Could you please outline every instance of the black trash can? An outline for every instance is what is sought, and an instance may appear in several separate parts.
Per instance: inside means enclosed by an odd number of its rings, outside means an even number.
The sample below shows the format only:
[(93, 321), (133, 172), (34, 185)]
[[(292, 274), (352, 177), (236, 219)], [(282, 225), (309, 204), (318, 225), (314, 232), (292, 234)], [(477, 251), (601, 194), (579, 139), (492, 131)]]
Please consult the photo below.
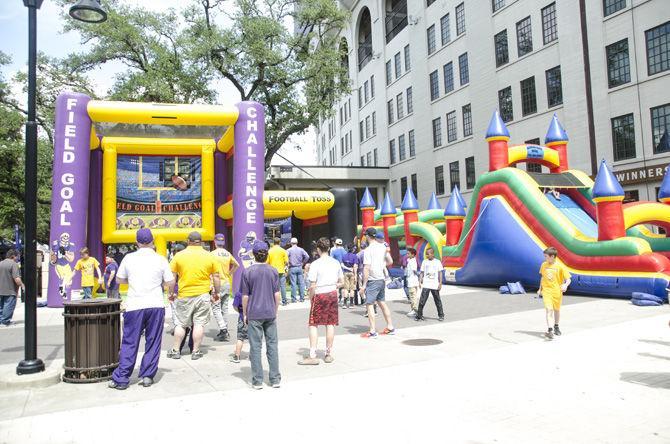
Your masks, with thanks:
[(120, 299), (101, 298), (68, 302), (64, 302), (64, 320), (65, 324), (64, 333), (65, 357), (63, 381), (73, 383), (90, 383), (110, 380), (113, 370), (119, 365), (120, 333), (121, 318)]

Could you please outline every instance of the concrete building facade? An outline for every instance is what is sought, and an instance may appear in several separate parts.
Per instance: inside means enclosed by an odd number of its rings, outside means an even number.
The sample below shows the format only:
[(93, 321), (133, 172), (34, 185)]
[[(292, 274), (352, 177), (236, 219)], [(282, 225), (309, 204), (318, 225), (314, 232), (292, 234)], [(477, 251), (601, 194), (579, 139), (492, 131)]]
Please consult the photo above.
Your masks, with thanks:
[(359, 182), (362, 166), (388, 167), (387, 186), (377, 186), (378, 198), (388, 189), (398, 205), (406, 188), (411, 185), (423, 207), (434, 190), (443, 206), (455, 184), (468, 200), (477, 176), (488, 169), (488, 154), (484, 135), (493, 110), (499, 109), (510, 131), (512, 144), (542, 143), (553, 113), (557, 115), (569, 135), (568, 153), (569, 165), (595, 175), (593, 169), (604, 157), (612, 167), (631, 199), (654, 199), (670, 155), (670, 9), (663, 0), (342, 0), (339, 5), (351, 11), (349, 26), (341, 31), (341, 43), (351, 81), (351, 94), (341, 99), (330, 117), (324, 118), (314, 134), (319, 166), (358, 167), (351, 170)]

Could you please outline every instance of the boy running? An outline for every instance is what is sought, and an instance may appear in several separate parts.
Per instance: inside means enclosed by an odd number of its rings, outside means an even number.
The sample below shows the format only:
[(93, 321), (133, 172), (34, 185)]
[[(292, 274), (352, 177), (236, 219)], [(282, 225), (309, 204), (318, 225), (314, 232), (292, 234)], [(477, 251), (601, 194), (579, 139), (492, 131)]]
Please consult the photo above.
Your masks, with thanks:
[(550, 247), (543, 251), (545, 260), (542, 264), (539, 272), (541, 276), (540, 287), (537, 294), (542, 297), (546, 311), (546, 319), (548, 330), (545, 336), (548, 339), (553, 339), (554, 335), (560, 336), (561, 332), (559, 328), (560, 312), (563, 294), (567, 289), (571, 282), (571, 276), (566, 267), (556, 261), (558, 253), (557, 248)]

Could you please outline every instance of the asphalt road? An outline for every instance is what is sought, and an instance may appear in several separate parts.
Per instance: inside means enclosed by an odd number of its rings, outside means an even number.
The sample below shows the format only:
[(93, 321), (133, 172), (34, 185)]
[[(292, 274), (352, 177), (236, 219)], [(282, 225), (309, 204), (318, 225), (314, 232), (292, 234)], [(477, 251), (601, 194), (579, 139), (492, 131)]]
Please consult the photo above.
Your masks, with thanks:
[[(446, 317), (445, 322), (450, 322), (537, 309), (542, 307), (542, 302), (530, 295), (500, 295), (495, 290), (479, 289), (473, 292), (446, 296), (442, 296)], [(303, 303), (300, 308), (291, 307), (287, 310), (280, 310), (278, 329), (280, 341), (307, 337), (308, 303)], [(63, 357), (63, 325), (57, 326), (43, 326), (38, 328), (38, 356), (44, 360), (58, 359)], [(19, 326), (0, 330), (0, 364), (18, 363), (23, 357), (24, 329)], [(438, 323), (435, 306), (431, 298), (427, 303), (424, 313), (426, 321), (418, 323), (405, 315), (409, 309), (409, 303), (405, 301), (389, 301), (395, 327), (401, 329), (410, 328), (422, 325)], [(361, 306), (346, 310), (340, 310), (340, 324), (336, 329), (336, 335), (364, 333), (368, 328), (368, 320), (362, 315), (366, 312)], [(216, 343), (211, 340), (219, 332), (212, 318), (206, 331), (206, 338), (203, 345), (203, 350)], [(563, 301), (564, 305), (595, 301), (599, 298), (565, 295)], [(236, 337), (237, 314), (228, 314), (232, 346)], [(173, 339), (167, 330), (164, 335), (162, 346), (164, 350), (171, 348)], [(377, 318), (377, 329), (381, 330), (386, 326), (380, 312)], [(514, 326), (513, 328), (524, 328), (524, 326)], [(539, 318), (538, 323), (544, 322)]]

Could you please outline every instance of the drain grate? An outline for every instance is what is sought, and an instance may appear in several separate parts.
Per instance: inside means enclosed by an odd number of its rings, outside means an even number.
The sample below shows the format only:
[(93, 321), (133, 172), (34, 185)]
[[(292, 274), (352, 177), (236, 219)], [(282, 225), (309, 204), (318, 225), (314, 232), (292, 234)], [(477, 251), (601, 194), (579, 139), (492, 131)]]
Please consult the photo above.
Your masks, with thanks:
[(403, 341), (402, 343), (406, 345), (413, 346), (432, 346), (440, 344), (444, 342), (442, 340), (426, 338), (421, 338), (423, 339), (411, 339)]

